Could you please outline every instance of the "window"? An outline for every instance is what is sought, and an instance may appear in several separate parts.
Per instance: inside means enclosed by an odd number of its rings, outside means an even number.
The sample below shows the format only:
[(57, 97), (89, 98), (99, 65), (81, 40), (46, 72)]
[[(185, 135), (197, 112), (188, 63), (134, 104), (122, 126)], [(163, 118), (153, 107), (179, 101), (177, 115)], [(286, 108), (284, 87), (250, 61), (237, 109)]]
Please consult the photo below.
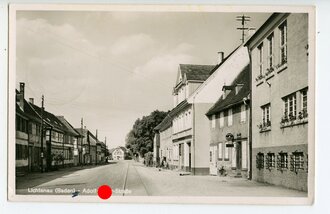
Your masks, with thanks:
[(212, 162), (212, 151), (210, 151), (210, 162)]
[(27, 159), (28, 157), (28, 146), (24, 145), (16, 144), (16, 158), (14, 159), (18, 160)]
[(263, 127), (267, 127), (271, 126), (271, 122), (270, 111), (271, 107), (270, 104), (267, 104), (261, 107), (262, 111), (262, 122), (261, 126)]
[(274, 40), (274, 36), (273, 32), (270, 36), (269, 35), (267, 39), (268, 41), (268, 68), (272, 68), (273, 66), (273, 59), (274, 61), (273, 57), (274, 59), (273, 52), (273, 44)]
[(222, 143), (219, 143), (218, 146), (218, 157), (221, 161), (223, 157), (223, 152)]
[(283, 98), (284, 106), (284, 117), (286, 117), (290, 120), (295, 120), (296, 118), (296, 93), (294, 93), (288, 96)]
[(286, 63), (287, 61), (287, 21), (285, 21), (279, 26), (280, 36), (280, 64), (282, 65)]
[(28, 133), (28, 121), (19, 116), (16, 115), (16, 130), (19, 131), (26, 133)]
[(288, 154), (283, 152), (280, 152), (277, 157), (277, 169), (280, 170), (287, 169), (288, 167)]
[(241, 121), (242, 123), (246, 122), (246, 107), (243, 103), (243, 105), (241, 105)]
[(258, 51), (259, 67), (259, 75), (263, 75), (263, 43), (262, 43), (257, 47)]
[(225, 150), (225, 160), (229, 160), (229, 146), (228, 148), (226, 143)]
[(229, 109), (228, 112), (228, 126), (231, 126), (233, 123), (232, 110), (233, 109)]
[(264, 168), (264, 154), (259, 152), (256, 157), (256, 168), (259, 169), (259, 170)]
[(222, 112), (220, 112), (220, 117), (219, 115), (220, 119), (219, 117), (220, 123), (220, 128), (224, 126), (224, 113)]
[(273, 153), (267, 153), (266, 162), (266, 168), (269, 169), (274, 168), (275, 166), (275, 154)]
[(301, 119), (306, 118), (308, 117), (307, 108), (307, 103), (308, 91), (309, 90), (305, 89), (300, 91), (301, 99), (301, 111), (300, 111), (298, 116), (300, 120)]
[(216, 123), (216, 119), (215, 115), (212, 115), (211, 124), (212, 122), (212, 128), (215, 128)]
[(297, 170), (303, 170), (304, 162), (304, 156), (303, 152), (298, 152), (296, 151), (295, 153), (294, 151), (290, 157), (290, 170), (296, 173), (299, 171)]

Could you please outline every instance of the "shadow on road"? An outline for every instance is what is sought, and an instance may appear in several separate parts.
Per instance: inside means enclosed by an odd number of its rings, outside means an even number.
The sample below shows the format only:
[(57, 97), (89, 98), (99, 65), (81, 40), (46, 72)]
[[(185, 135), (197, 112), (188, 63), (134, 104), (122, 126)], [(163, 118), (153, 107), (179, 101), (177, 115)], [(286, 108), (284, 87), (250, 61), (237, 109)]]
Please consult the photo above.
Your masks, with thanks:
[(26, 175), (20, 177), (16, 177), (16, 189), (25, 189), (35, 187), (47, 182), (48, 182), (57, 178), (63, 177), (78, 171), (87, 169), (96, 168), (111, 164), (116, 164), (118, 163), (113, 161), (106, 164), (102, 165), (79, 166), (67, 168), (63, 168), (56, 171), (46, 172), (42, 173), (38, 172), (33, 172)]

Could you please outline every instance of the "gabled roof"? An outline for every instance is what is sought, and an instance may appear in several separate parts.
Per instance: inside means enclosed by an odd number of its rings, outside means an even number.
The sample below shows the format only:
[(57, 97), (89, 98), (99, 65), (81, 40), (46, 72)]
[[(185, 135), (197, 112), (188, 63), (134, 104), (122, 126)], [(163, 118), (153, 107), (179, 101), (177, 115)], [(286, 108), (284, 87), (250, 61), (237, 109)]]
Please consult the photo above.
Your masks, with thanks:
[(237, 94), (236, 95), (235, 87), (233, 88), (225, 98), (224, 99), (222, 95), (220, 98), (209, 110), (206, 114), (208, 116), (218, 113), (230, 107), (243, 102), (243, 98), (248, 96), (250, 93), (249, 69), (249, 66), (246, 66), (236, 78), (233, 82), (232, 86), (236, 86), (238, 84), (243, 84), (242, 88), (239, 90)]
[(80, 135), (73, 127), (64, 117), (65, 116), (56, 116), (62, 123), (66, 128), (68, 133), (69, 133), (77, 137), (77, 136), (81, 136)]
[[(65, 125), (53, 114), (45, 110), (43, 112), (43, 116), (45, 123), (56, 129), (60, 130), (61, 131), (68, 131)], [(29, 104), (36, 113), (36, 114), (40, 116), (42, 111), (40, 107), (35, 105), (31, 103), (29, 103)]]
[(224, 58), (221, 63), (217, 64), (212, 70), (210, 74), (210, 75), (214, 73), (223, 63), (227, 61), (227, 59), (229, 59), (233, 53), (235, 53), (236, 50), (242, 46), (240, 44), (238, 47), (234, 49), (231, 53)]
[(162, 131), (166, 129), (172, 125), (172, 119), (170, 115), (171, 114), (167, 114), (167, 115), (162, 121), (162, 122), (157, 125), (154, 129), (155, 130), (157, 130)]
[(179, 66), (181, 73), (182, 76), (186, 76), (186, 78), (189, 82), (189, 80), (204, 81), (208, 78), (211, 73), (212, 69), (216, 66), (214, 65), (205, 65), (187, 64), (180, 64)]
[(118, 146), (118, 147), (110, 149), (109, 150), (110, 153), (113, 153), (115, 150), (120, 149), (125, 153), (127, 150), (126, 148), (122, 146)]

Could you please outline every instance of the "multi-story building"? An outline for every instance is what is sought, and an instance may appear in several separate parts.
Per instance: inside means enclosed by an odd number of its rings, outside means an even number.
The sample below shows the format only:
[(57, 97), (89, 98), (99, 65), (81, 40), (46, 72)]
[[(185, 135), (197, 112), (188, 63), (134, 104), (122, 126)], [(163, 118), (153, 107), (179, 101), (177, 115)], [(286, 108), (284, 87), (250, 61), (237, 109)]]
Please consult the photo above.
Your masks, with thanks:
[[(178, 165), (177, 160), (178, 162), (178, 159), (174, 160), (173, 154), (172, 130), (172, 121), (170, 115), (167, 115), (162, 122), (158, 125), (154, 129), (156, 133), (159, 137), (159, 141), (158, 148), (153, 147), (155, 148), (154, 149), (159, 151), (155, 152), (159, 155), (158, 158), (159, 162), (158, 163), (161, 167), (163, 162), (163, 168), (164, 167), (173, 168), (175, 160), (176, 164), (174, 165)], [(167, 163), (165, 167), (164, 163)]]
[(81, 137), (80, 135), (73, 127), (64, 117), (65, 116), (57, 116), (57, 117), (62, 123), (65, 126), (67, 130), (64, 137), (64, 145), (66, 145), (68, 152), (66, 153), (72, 153), (71, 150), (73, 149), (73, 163), (72, 163), (67, 160), (64, 161), (66, 165), (67, 164), (72, 164), (76, 165), (76, 166), (81, 164), (81, 156), (80, 158), (81, 152), (81, 146), (78, 145), (79, 140), (77, 140)]
[(76, 131), (82, 136), (81, 141), (83, 153), (82, 151), (83, 161), (83, 162), (85, 165), (96, 164), (97, 156), (97, 138), (85, 127), (83, 128), (75, 128)]
[(25, 102), (24, 97), (24, 83), (20, 83), (20, 91), (16, 91), (16, 132), (15, 153), (15, 157), (16, 175), (22, 175), (28, 172), (29, 168), (28, 157), (28, 118), (25, 112), (24, 111), (24, 106)]
[(173, 166), (182, 170), (190, 172), (193, 174), (208, 174), (209, 168), (206, 154), (207, 146), (201, 139), (196, 139), (196, 134), (206, 133), (205, 127), (203, 127), (202, 122), (206, 119), (204, 114), (202, 112), (206, 112), (207, 107), (197, 104), (194, 102), (188, 102), (187, 100), (193, 93), (210, 75), (215, 65), (202, 65), (180, 64), (179, 66), (177, 78), (175, 86), (173, 90), (174, 106), (170, 113), (172, 120), (173, 128), (172, 126), (173, 158)]
[(223, 86), (223, 94), (215, 104), (206, 114), (210, 121), (210, 131), (211, 135), (210, 148), (210, 175), (216, 175), (220, 174), (225, 175), (229, 174), (236, 177), (248, 177), (250, 169), (249, 164), (249, 103), (250, 87), (249, 72), (249, 68), (247, 65), (242, 72), (237, 77), (231, 85)]
[[(20, 91), (16, 91), (17, 96), (16, 107), (17, 134), (16, 135), (18, 146), (16, 148), (18, 161), (16, 161), (16, 165), (21, 165), (29, 171), (45, 170), (48, 171), (58, 167), (62, 167), (73, 164), (73, 140), (72, 135), (78, 134), (70, 131), (56, 116), (34, 104), (33, 98), (32, 97), (28, 103), (25, 99), (24, 90), (25, 84), (20, 82)], [(43, 119), (43, 134), (42, 136), (41, 123)], [(23, 140), (26, 140), (27, 144), (23, 146)], [(43, 140), (43, 147), (41, 147), (41, 143)]]
[(45, 170), (51, 170), (54, 168), (69, 166), (71, 166), (74, 164), (73, 157), (73, 139), (69, 137), (77, 135), (76, 131), (71, 133), (63, 123), (53, 114), (45, 110), (34, 104), (30, 103), (30, 105), (36, 113), (38, 115), (39, 115), (43, 118), (44, 122), (45, 141), (43, 142), (46, 147), (43, 153), (44, 158), (46, 161), (46, 165)]
[(251, 58), (252, 80), (251, 84), (252, 90), (251, 94), (252, 102), (252, 149), (253, 179), (259, 181), (301, 190), (307, 190), (308, 160), (308, 118), (309, 107), (308, 88), (308, 15), (300, 13), (274, 13), (256, 32), (246, 43), (250, 51)]

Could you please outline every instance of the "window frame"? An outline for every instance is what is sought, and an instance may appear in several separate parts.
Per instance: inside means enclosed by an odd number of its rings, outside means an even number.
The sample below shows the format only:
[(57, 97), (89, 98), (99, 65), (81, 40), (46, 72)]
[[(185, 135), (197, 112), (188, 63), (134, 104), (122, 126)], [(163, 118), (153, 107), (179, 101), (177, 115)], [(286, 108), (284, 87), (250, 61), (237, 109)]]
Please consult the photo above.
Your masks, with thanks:
[(263, 42), (262, 42), (257, 46), (258, 54), (258, 59), (259, 59), (258, 61), (259, 75), (263, 75), (264, 71), (263, 70), (264, 66), (262, 65), (264, 64), (263, 59), (263, 55), (264, 49), (263, 51), (264, 47)]
[(233, 109), (231, 108), (230, 107), (227, 111), (227, 126), (232, 126), (233, 124)]
[(285, 20), (279, 25), (278, 30), (279, 28), (279, 40), (280, 38), (279, 46), (280, 52), (279, 50), (279, 55), (280, 65), (283, 65), (287, 63), (287, 55), (288, 57), (287, 50), (287, 20)]
[(267, 51), (267, 68), (270, 69), (274, 67), (274, 32), (272, 32), (267, 38), (267, 42), (268, 46)]

